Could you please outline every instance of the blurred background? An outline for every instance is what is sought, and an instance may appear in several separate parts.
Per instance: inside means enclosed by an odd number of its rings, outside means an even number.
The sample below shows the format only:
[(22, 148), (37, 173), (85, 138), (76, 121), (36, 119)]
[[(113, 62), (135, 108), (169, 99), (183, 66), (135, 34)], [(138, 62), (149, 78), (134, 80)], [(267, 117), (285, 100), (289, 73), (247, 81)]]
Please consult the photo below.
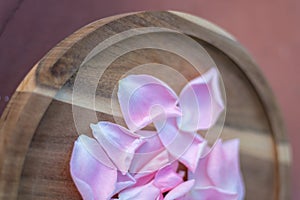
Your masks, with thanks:
[(262, 0), (242, 1), (234, 0), (228, 1), (206, 0), (189, 0), (185, 1), (175, 0), (154, 0), (150, 1), (132, 0), (111, 1), (97, 0), (0, 0), (0, 115), (9, 99), (20, 82), (35, 63), (45, 54), (60, 41), (76, 30), (89, 23), (101, 18), (121, 13), (144, 10), (176, 10), (190, 13), (206, 19), (218, 25), (234, 35), (241, 44), (247, 49), (257, 62), (272, 87), (282, 112), (286, 124), (288, 136), (293, 147), (292, 191), (294, 200), (300, 199), (300, 175), (298, 171), (300, 167), (300, 129), (300, 110), (297, 104), (300, 100), (300, 58), (298, 58), (300, 51), (300, 0)]

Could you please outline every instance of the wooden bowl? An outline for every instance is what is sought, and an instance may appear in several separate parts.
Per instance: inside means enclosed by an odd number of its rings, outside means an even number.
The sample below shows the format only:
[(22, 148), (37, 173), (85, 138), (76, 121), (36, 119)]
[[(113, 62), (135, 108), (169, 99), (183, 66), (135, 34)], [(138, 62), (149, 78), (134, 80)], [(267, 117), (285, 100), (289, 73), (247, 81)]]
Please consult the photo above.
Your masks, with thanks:
[(289, 184), (290, 156), (290, 147), (285, 135), (281, 116), (272, 93), (256, 64), (242, 46), (228, 33), (205, 20), (183, 13), (168, 11), (160, 12), (142, 12), (119, 15), (99, 20), (80, 29), (61, 42), (37, 63), (18, 87), (1, 118), (0, 127), (0, 199), (77, 199), (81, 198), (70, 176), (69, 163), (73, 144), (80, 133), (90, 134), (89, 123), (104, 120), (123, 122), (116, 105), (115, 90), (119, 79), (127, 73), (150, 73), (162, 78), (175, 88), (181, 88), (183, 83), (178, 77), (184, 77), (187, 81), (199, 75), (190, 62), (179, 54), (191, 55), (193, 60), (204, 55), (193, 44), (201, 44), (215, 62), (223, 78), (227, 100), (227, 108), (224, 128), (222, 130), (222, 138), (227, 139), (237, 137), (241, 139), (241, 165), (246, 187), (246, 199), (280, 199), (285, 200), (290, 198)]

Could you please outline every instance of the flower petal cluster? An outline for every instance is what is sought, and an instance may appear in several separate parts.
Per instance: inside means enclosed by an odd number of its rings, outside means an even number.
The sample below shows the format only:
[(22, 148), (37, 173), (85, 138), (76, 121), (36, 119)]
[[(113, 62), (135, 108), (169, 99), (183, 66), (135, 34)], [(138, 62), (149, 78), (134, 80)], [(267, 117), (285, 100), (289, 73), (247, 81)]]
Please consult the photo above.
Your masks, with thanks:
[[(167, 84), (152, 76), (146, 75), (130, 75), (119, 81), (118, 97), (121, 110), (127, 127), (123, 127), (114, 123), (102, 121), (96, 124), (90, 124), (93, 132), (93, 138), (81, 134), (75, 142), (70, 163), (71, 176), (83, 199), (90, 200), (105, 200), (109, 199), (130, 200), (194, 200), (221, 199), (219, 200), (244, 199), (244, 187), (239, 164), (239, 143), (237, 139), (224, 142), (218, 140), (214, 146), (210, 147), (205, 139), (200, 136), (196, 131), (208, 129), (215, 124), (224, 108), (224, 104), (219, 86), (218, 71), (214, 67), (204, 74), (187, 83), (178, 96)], [(152, 126), (156, 130), (145, 130)]]

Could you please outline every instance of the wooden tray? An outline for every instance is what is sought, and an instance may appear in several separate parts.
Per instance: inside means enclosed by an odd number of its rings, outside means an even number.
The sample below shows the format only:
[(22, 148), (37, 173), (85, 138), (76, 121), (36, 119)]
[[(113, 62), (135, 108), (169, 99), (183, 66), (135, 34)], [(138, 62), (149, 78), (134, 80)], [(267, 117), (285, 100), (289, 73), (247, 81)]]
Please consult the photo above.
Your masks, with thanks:
[[(214, 25), (202, 19), (183, 13), (167, 11), (161, 12), (148, 12), (132, 13), (110, 17), (92, 23), (80, 29), (61, 42), (48, 53), (42, 60), (37, 63), (19, 86), (13, 96), (1, 118), (0, 127), (0, 199), (81, 199), (73, 183), (69, 171), (69, 163), (73, 144), (79, 133), (89, 133), (88, 123), (103, 120), (122, 120), (118, 113), (112, 113), (110, 102), (115, 100), (114, 91), (119, 79), (126, 73), (139, 65), (143, 65), (139, 70), (146, 71), (168, 79), (173, 86), (181, 87), (180, 83), (165, 71), (158, 70), (160, 65), (168, 65), (189, 80), (197, 75), (189, 62), (173, 52), (169, 52), (159, 48), (136, 48), (130, 45), (130, 41), (118, 39), (119, 33), (133, 34), (137, 44), (144, 45), (143, 41), (159, 41), (166, 46), (182, 41), (181, 37), (187, 38), (203, 46), (213, 59), (222, 75), (226, 91), (227, 101), (227, 111), (222, 137), (226, 139), (236, 137), (241, 139), (241, 165), (246, 187), (246, 199), (280, 199), (285, 200), (290, 198), (289, 183), (290, 157), (290, 148), (286, 138), (282, 120), (273, 95), (269, 87), (256, 64), (245, 50), (232, 36)], [(79, 72), (87, 85), (93, 87), (96, 101), (95, 105), (91, 104), (90, 97), (82, 90), (76, 86)], [(197, 51), (188, 45), (177, 46), (190, 55), (196, 55)], [(127, 48), (131, 51), (117, 57), (112, 63), (107, 62), (119, 51)], [(105, 43), (106, 53), (102, 55), (97, 55), (100, 43)], [(112, 37), (119, 43), (113, 44), (109, 42)], [(99, 70), (104, 72), (100, 79), (97, 75)], [(158, 34), (156, 30), (162, 30), (163, 34)], [(154, 67), (148, 63), (154, 63), (159, 67)], [(87, 56), (92, 59), (87, 62)]]

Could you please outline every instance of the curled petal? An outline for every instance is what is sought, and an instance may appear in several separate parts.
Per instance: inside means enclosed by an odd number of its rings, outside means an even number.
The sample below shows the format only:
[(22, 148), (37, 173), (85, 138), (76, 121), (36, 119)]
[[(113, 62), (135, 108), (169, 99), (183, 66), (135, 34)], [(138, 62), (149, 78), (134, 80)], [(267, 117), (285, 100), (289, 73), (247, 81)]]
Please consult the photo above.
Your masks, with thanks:
[(136, 187), (131, 187), (133, 188), (126, 189), (119, 193), (119, 199), (122, 200), (154, 200), (161, 199), (161, 193), (159, 189), (153, 185), (153, 181), (147, 184)]
[(88, 200), (94, 199), (97, 200), (108, 199), (112, 196), (117, 180), (117, 170), (110, 166), (114, 166), (107, 157), (104, 151), (99, 145), (97, 141), (82, 134), (75, 142), (70, 163), (70, 169), (72, 178), (75, 184), (83, 198), (83, 199)]
[(188, 173), (188, 179), (192, 179), (195, 180), (195, 184), (199, 187), (203, 187), (214, 186), (213, 182), (212, 181), (208, 175), (207, 170), (208, 155), (204, 156), (206, 157), (200, 159), (198, 164), (197, 168), (194, 173), (190, 171)]
[(187, 168), (193, 172), (195, 171), (199, 160), (205, 147), (206, 147), (206, 142), (202, 140), (201, 136), (195, 133), (185, 132), (178, 129), (175, 118), (169, 118), (163, 125), (159, 124), (161, 122), (155, 122), (156, 127), (158, 127), (159, 131), (159, 136), (162, 143), (171, 155), (176, 159), (183, 163)]
[(207, 129), (211, 127), (217, 120), (220, 114), (224, 108), (224, 103), (222, 99), (221, 91), (219, 85), (219, 81), (217, 69), (213, 68), (201, 76), (189, 82), (183, 89), (180, 94), (179, 99), (179, 105), (181, 109), (182, 113), (182, 117), (178, 121), (178, 125), (181, 130), (188, 131), (192, 132), (201, 129)]
[(197, 168), (195, 173), (189, 173), (189, 179), (196, 179), (195, 186), (198, 189), (212, 187), (224, 192), (224, 191), (229, 194), (237, 194), (239, 199), (243, 199), (244, 195), (244, 187), (239, 164), (239, 157), (238, 152), (239, 140), (233, 140), (227, 141), (223, 143), (219, 139), (215, 145), (207, 155), (207, 156), (200, 160)]
[(134, 177), (136, 181), (136, 185), (135, 183), (134, 187), (142, 186), (150, 182), (154, 179), (156, 172), (155, 170), (155, 172), (139, 173), (134, 174)]
[(124, 189), (129, 187), (135, 184), (136, 184), (136, 180), (135, 179), (132, 175), (128, 173), (124, 175), (119, 171), (118, 172), (117, 181), (115, 189), (113, 194), (117, 194), (118, 193)]
[(190, 146), (183, 154), (179, 159), (191, 172), (194, 172), (196, 169), (200, 159), (207, 145), (207, 142), (202, 140), (200, 136), (195, 133), (195, 136)]
[(97, 125), (91, 124), (91, 129), (92, 127), (94, 137), (95, 137), (115, 165), (123, 174), (127, 173), (134, 155), (135, 151), (143, 142), (138, 135), (133, 134), (126, 129), (116, 124), (108, 122), (99, 122)]
[(233, 140), (230, 140), (223, 143), (219, 140), (215, 146), (209, 157), (208, 163), (208, 167), (207, 171), (208, 175), (215, 185), (227, 191), (238, 193), (241, 198), (244, 194), (244, 189), (243, 182), (240, 170), (239, 161), (239, 142), (238, 138)]
[(182, 183), (169, 192), (165, 197), (164, 200), (175, 200), (173, 199), (180, 200), (212, 200), (210, 199), (217, 200), (236, 200), (239, 196), (235, 193), (231, 193), (229, 192), (216, 187), (205, 187), (199, 188), (195, 187), (194, 182), (195, 184), (195, 180), (192, 179)]
[[(141, 177), (137, 180), (137, 184), (130, 188), (124, 190), (119, 193), (119, 199), (124, 199), (128, 200), (135, 199), (139, 199), (143, 200), (146, 199), (152, 200), (163, 199), (163, 193), (168, 191), (172, 189), (178, 185), (182, 183), (183, 180), (180, 174), (176, 173), (177, 168), (179, 163), (175, 162), (171, 164), (170, 164), (151, 174)], [(149, 178), (152, 178), (149, 182)]]
[(158, 171), (155, 177), (154, 182), (153, 184), (158, 188), (160, 189), (162, 193), (166, 192), (172, 189), (181, 183), (182, 183), (183, 180), (180, 174), (176, 173), (176, 170), (178, 166), (178, 164), (179, 163), (175, 162), (171, 164), (170, 164)]
[(142, 137), (143, 143), (136, 151), (130, 167), (130, 172), (133, 173), (150, 173), (156, 171), (164, 166), (169, 163), (170, 159), (169, 160), (169, 155), (167, 151), (164, 147), (160, 140), (157, 133), (153, 131), (137, 131), (136, 133)]
[(129, 129), (133, 131), (139, 130), (144, 127), (151, 123), (155, 119), (163, 117), (176, 116), (180, 116), (181, 114), (180, 110), (176, 105), (178, 99), (176, 93), (163, 82), (151, 76), (147, 75), (131, 75), (119, 81), (118, 97), (122, 113), (126, 123)]
[(164, 200), (168, 200), (181, 199), (185, 199), (184, 197), (188, 195), (189, 191), (190, 192), (194, 185), (195, 180), (189, 180), (180, 184), (172, 190), (165, 196)]

